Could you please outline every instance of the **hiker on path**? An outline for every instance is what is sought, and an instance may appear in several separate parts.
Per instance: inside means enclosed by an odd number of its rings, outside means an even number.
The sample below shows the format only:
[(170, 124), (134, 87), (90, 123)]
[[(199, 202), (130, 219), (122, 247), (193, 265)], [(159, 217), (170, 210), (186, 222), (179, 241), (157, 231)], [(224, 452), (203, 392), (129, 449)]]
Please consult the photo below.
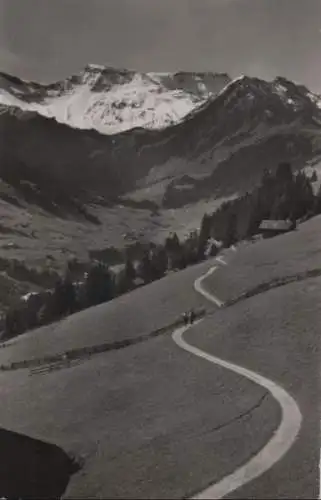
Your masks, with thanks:
[(190, 312), (189, 317), (189, 321), (191, 325), (194, 323), (195, 317), (195, 313), (193, 309)]
[(187, 326), (188, 322), (188, 315), (186, 311), (185, 313), (184, 311), (183, 316), (184, 325)]

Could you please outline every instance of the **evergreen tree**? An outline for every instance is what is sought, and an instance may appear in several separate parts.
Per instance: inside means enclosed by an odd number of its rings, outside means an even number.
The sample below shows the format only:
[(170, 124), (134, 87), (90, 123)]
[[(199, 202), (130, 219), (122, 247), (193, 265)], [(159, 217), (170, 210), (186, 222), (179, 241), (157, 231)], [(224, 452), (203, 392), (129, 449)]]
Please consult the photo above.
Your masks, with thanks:
[(139, 264), (138, 271), (139, 276), (143, 279), (144, 283), (149, 283), (153, 281), (153, 270), (149, 251), (147, 250), (146, 250)]
[(281, 162), (278, 166), (276, 172), (276, 181), (282, 184), (287, 183), (291, 183), (293, 180), (293, 175), (292, 171), (291, 164), (287, 162)]
[(17, 307), (13, 307), (7, 311), (5, 317), (5, 338), (9, 338), (13, 337), (22, 333), (20, 325), (21, 322), (20, 313)]
[(252, 236), (255, 223), (257, 219), (257, 214), (255, 211), (255, 198), (248, 194), (240, 199), (240, 203), (236, 206), (237, 219), (236, 240), (242, 240)]
[(167, 253), (164, 247), (160, 246), (153, 250), (151, 258), (152, 274), (154, 279), (161, 279), (165, 274), (168, 268), (168, 258)]
[(114, 297), (114, 281), (108, 266), (100, 262), (95, 264), (94, 264), (88, 273), (85, 284), (85, 290), (86, 302), (88, 307), (97, 305), (106, 302), (110, 300)]
[(250, 210), (248, 224), (247, 233), (247, 237), (251, 237), (256, 234), (257, 234), (261, 221), (262, 222), (263, 218), (262, 214), (263, 214), (262, 208), (260, 205), (259, 195), (259, 191), (256, 192), (252, 194), (250, 201)]
[(292, 211), (297, 219), (313, 211), (315, 203), (315, 199), (311, 182), (310, 180), (304, 172), (299, 172), (296, 176), (294, 186)]
[(167, 251), (172, 252), (179, 252), (181, 247), (180, 241), (176, 232), (173, 233), (173, 234), (166, 238), (165, 243), (165, 247)]
[(192, 265), (198, 262), (199, 252), (199, 239), (197, 231), (192, 231), (189, 236), (185, 241), (183, 245), (184, 264), (188, 265)]
[(264, 169), (262, 177), (261, 186), (262, 187), (265, 189), (270, 189), (273, 187), (274, 183), (274, 178), (270, 170), (266, 169)]
[(131, 259), (127, 258), (126, 257), (124, 272), (124, 278), (127, 286), (127, 290), (131, 290), (132, 289), (134, 285), (133, 284), (136, 277), (136, 272), (135, 268)]
[(63, 279), (59, 278), (58, 279), (54, 288), (52, 299), (52, 316), (54, 321), (59, 319), (60, 318), (65, 314), (66, 310), (65, 290), (64, 287)]
[(76, 308), (76, 289), (71, 279), (71, 277), (66, 277), (64, 281), (64, 291), (66, 303), (66, 311), (68, 314), (72, 314), (75, 312)]
[(170, 269), (179, 269), (183, 268), (185, 264), (184, 261), (182, 246), (177, 234), (175, 233), (166, 238), (165, 243), (165, 249), (168, 256), (169, 263)]
[(134, 281), (136, 277), (136, 271), (132, 261), (129, 257), (126, 257), (125, 264), (123, 271), (121, 271), (118, 277), (117, 289), (117, 293), (118, 295), (129, 292), (130, 291), (135, 288), (134, 287)]
[(237, 240), (237, 216), (234, 212), (229, 212), (228, 215), (226, 225), (226, 230), (225, 237), (223, 241), (224, 247), (228, 248), (229, 247), (234, 244)]
[(199, 261), (203, 259), (205, 255), (205, 251), (207, 247), (207, 243), (210, 237), (211, 231), (212, 221), (212, 217), (209, 215), (205, 213), (202, 219), (198, 241), (198, 248), (197, 252)]
[(51, 316), (54, 321), (58, 319), (67, 314), (72, 314), (76, 309), (76, 292), (69, 269), (68, 268), (63, 278), (59, 277), (56, 282), (50, 302), (46, 305), (51, 309), (47, 311), (48, 316)]

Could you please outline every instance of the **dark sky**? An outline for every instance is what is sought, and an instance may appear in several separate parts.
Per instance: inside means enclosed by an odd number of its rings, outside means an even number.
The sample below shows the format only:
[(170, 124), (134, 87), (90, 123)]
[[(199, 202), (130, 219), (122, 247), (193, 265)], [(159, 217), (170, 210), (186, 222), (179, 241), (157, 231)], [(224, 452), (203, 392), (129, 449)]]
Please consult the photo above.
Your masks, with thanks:
[(243, 74), (254, 75), (269, 79), (281, 75), (305, 84), (315, 91), (321, 92), (321, 0), (0, 0), (0, 69), (28, 79), (50, 81), (59, 79), (79, 71), (85, 64), (90, 62), (145, 71), (169, 71), (182, 70), (227, 72), (233, 77)]

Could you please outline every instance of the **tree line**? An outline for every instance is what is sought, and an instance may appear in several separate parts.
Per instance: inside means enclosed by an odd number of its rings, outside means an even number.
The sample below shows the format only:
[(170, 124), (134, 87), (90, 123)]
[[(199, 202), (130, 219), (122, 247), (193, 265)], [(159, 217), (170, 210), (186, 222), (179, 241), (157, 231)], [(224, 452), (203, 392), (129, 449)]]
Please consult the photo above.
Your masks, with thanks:
[(280, 163), (274, 173), (268, 170), (264, 171), (261, 181), (258, 187), (233, 200), (223, 203), (218, 210), (208, 217), (211, 235), (222, 242), (225, 248), (237, 242), (252, 237), (257, 234), (261, 223), (264, 219), (283, 220), (289, 220), (293, 222), (321, 213), (321, 190), (315, 196), (312, 185), (317, 179), (316, 171), (310, 177), (302, 171), (294, 174), (289, 163)]
[(180, 239), (176, 233), (169, 234), (163, 245), (150, 244), (144, 247), (141, 257), (134, 259), (128, 251), (124, 257), (123, 269), (117, 273), (113, 272), (105, 262), (93, 261), (81, 280), (76, 281), (73, 275), (71, 262), (63, 275), (57, 280), (53, 290), (32, 296), (27, 302), (21, 302), (8, 310), (5, 317), (5, 337), (9, 338), (20, 334), (30, 329), (51, 323), (81, 310), (107, 302), (138, 287), (162, 278), (169, 272), (183, 269), (216, 254), (220, 248), (215, 242), (219, 241), (222, 247), (227, 247), (256, 234), (263, 219), (288, 219), (293, 221), (321, 213), (321, 190), (314, 196), (312, 182), (316, 180), (316, 173), (310, 178), (302, 171), (294, 175), (289, 163), (281, 163), (274, 173), (265, 170), (259, 186), (251, 192), (224, 203), (213, 214), (204, 214), (199, 230), (193, 230), (185, 239)]

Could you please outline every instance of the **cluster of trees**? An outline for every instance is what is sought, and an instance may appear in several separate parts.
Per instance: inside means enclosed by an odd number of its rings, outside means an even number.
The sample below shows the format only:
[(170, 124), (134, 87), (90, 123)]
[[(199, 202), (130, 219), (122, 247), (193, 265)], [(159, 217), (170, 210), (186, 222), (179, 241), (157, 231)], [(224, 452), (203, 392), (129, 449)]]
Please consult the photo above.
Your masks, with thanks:
[[(134, 259), (130, 255), (126, 255), (123, 267), (119, 272), (113, 272), (106, 263), (99, 261), (92, 262), (80, 280), (76, 280), (74, 271), (78, 267), (72, 260), (64, 275), (58, 278), (52, 290), (30, 296), (28, 301), (20, 301), (8, 310), (5, 317), (5, 339), (21, 334), (30, 329), (51, 323), (81, 310), (107, 302), (142, 285), (150, 283), (163, 277), (170, 271), (182, 269), (204, 258), (206, 246), (206, 242), (201, 231), (201, 239), (198, 232), (194, 230), (184, 241), (180, 241), (176, 233), (170, 235), (166, 240), (164, 245), (151, 244), (146, 246), (139, 258)], [(83, 270), (82, 265), (78, 268)]]
[(176, 233), (169, 235), (163, 245), (148, 244), (139, 255), (127, 252), (125, 256), (123, 269), (117, 273), (112, 272), (108, 265), (100, 261), (93, 261), (80, 282), (76, 280), (72, 270), (78, 269), (75, 262), (71, 262), (64, 276), (57, 279), (53, 291), (32, 296), (27, 303), (20, 303), (7, 312), (5, 320), (6, 337), (11, 337), (22, 333), (29, 329), (55, 321), (75, 312), (109, 301), (118, 296), (133, 290), (139, 286), (150, 283), (161, 278), (171, 271), (179, 270), (203, 260), (210, 255), (215, 255), (219, 248), (212, 242), (219, 241), (223, 247), (228, 247), (240, 240), (251, 237), (257, 233), (261, 221), (265, 219), (289, 219), (293, 221), (321, 213), (321, 191), (314, 196), (311, 182), (315, 180), (315, 173), (310, 180), (302, 171), (294, 175), (289, 164), (281, 163), (274, 174), (265, 170), (260, 185), (253, 191), (233, 200), (223, 203), (219, 209), (212, 214), (205, 214), (202, 219), (199, 231), (192, 231), (187, 238), (181, 241)]
[(0, 271), (5, 272), (9, 276), (15, 280), (18, 281), (33, 283), (36, 286), (49, 288), (53, 287), (59, 275), (55, 270), (49, 269), (42, 269), (30, 268), (26, 266), (25, 262), (15, 259), (8, 260), (7, 258), (0, 257)]
[(292, 171), (291, 165), (287, 163), (280, 163), (274, 174), (266, 170), (263, 175), (260, 185), (251, 192), (228, 202), (223, 203), (217, 211), (210, 216), (210, 231), (214, 238), (221, 241), (227, 247), (234, 243), (251, 237), (256, 234), (262, 221), (266, 219), (295, 221), (321, 213), (321, 191), (314, 196), (312, 184), (316, 179), (315, 171), (310, 179), (302, 170), (295, 175)]
[(69, 265), (63, 277), (58, 277), (53, 289), (45, 292), (32, 295), (26, 301), (20, 301), (7, 311), (5, 318), (5, 336), (10, 337), (18, 335), (32, 328), (50, 323), (86, 308), (111, 300), (114, 296), (115, 287), (114, 284), (114, 277), (108, 267), (102, 263), (94, 263), (86, 274), (82, 282), (75, 282), (72, 278)]

